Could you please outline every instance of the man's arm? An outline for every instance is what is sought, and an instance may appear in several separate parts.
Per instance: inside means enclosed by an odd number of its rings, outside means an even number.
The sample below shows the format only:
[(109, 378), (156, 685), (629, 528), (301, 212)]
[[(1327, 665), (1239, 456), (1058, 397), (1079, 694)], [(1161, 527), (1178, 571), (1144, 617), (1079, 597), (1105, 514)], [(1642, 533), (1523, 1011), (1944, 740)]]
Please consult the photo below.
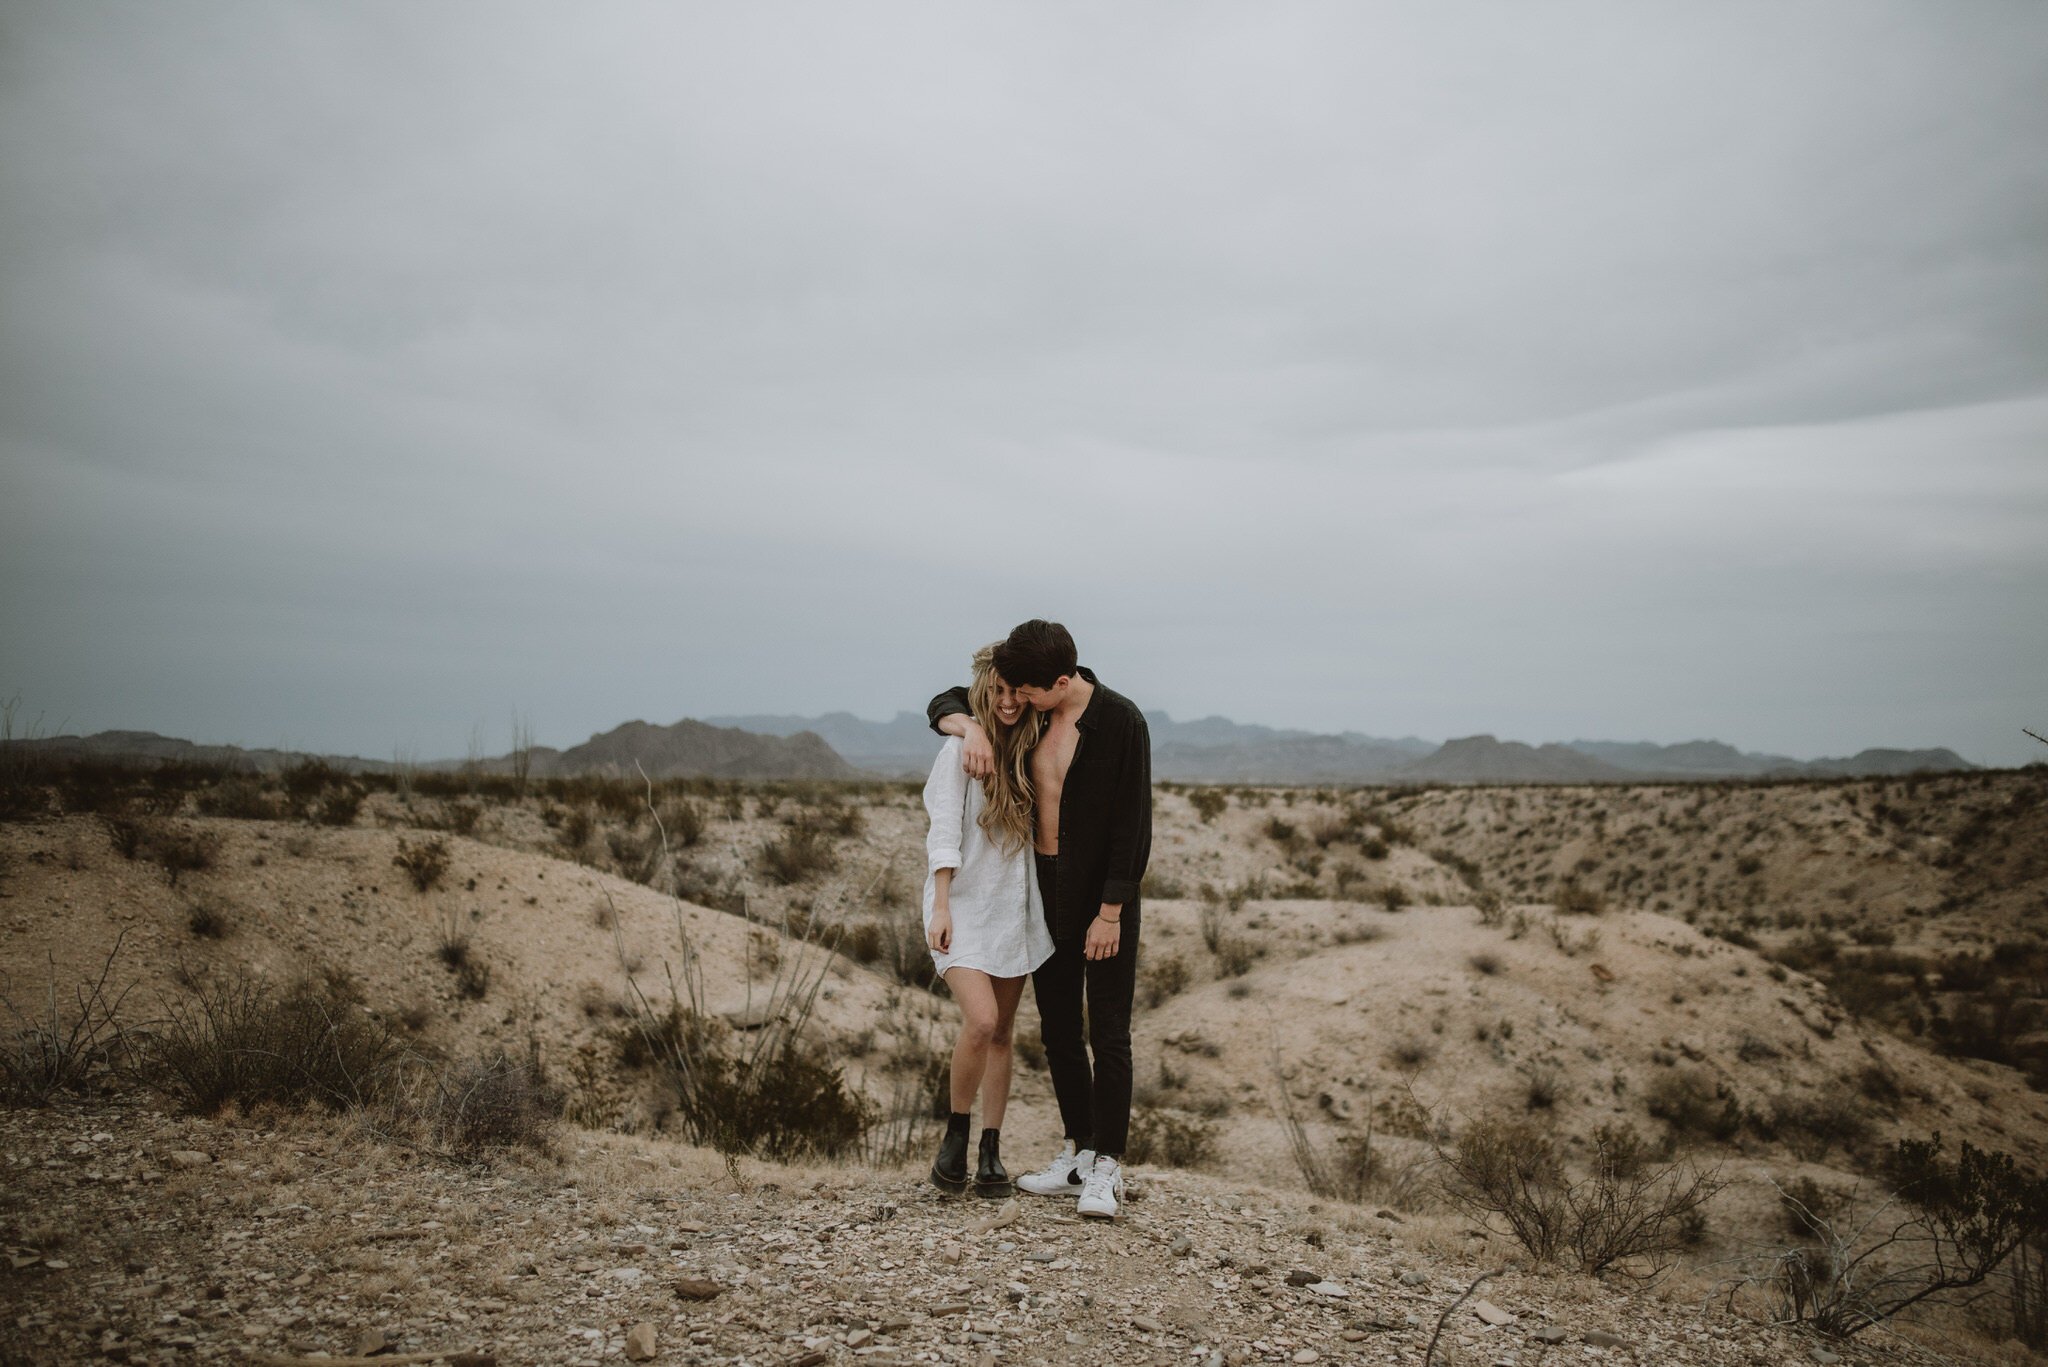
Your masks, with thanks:
[(928, 705), (927, 716), (932, 729), (940, 734), (959, 737), (963, 739), (962, 768), (971, 777), (984, 778), (994, 771), (992, 747), (988, 738), (970, 711), (967, 688), (955, 687), (935, 696)]
[(1151, 788), (1149, 730), (1142, 716), (1134, 716), (1120, 763), (1110, 819), (1110, 833), (1102, 902), (1120, 907), (1137, 899), (1146, 866), (1150, 841), (1152, 793)]
[(1149, 849), (1151, 817), (1149, 730), (1140, 716), (1125, 739), (1112, 801), (1108, 855), (1100, 909), (1086, 929), (1083, 958), (1098, 960), (1114, 958), (1120, 950), (1122, 913), (1127, 905), (1138, 897)]

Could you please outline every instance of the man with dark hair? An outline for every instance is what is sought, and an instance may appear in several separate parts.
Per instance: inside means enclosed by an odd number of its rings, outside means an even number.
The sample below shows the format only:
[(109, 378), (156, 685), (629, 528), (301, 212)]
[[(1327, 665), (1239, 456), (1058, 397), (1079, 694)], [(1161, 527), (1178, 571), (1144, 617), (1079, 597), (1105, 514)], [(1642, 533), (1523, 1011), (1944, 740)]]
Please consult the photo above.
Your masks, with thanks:
[[(1081, 1215), (1114, 1218), (1123, 1195), (1121, 1160), (1128, 1136), (1132, 1085), (1130, 1032), (1141, 909), (1139, 891), (1152, 841), (1149, 731), (1140, 709), (1079, 664), (1072, 636), (1058, 623), (1035, 619), (1016, 627), (994, 653), (995, 671), (1035, 708), (1047, 715), (1047, 728), (1031, 755), (1037, 877), (1055, 946), (1053, 956), (1033, 974), (1043, 1041), (1068, 1142), (1046, 1168), (1018, 1179), (1018, 1187), (1039, 1195), (1078, 1195)], [(989, 771), (992, 749), (968, 709), (965, 689), (954, 688), (933, 698), (927, 714), (935, 731), (963, 738), (963, 766), (976, 778)]]

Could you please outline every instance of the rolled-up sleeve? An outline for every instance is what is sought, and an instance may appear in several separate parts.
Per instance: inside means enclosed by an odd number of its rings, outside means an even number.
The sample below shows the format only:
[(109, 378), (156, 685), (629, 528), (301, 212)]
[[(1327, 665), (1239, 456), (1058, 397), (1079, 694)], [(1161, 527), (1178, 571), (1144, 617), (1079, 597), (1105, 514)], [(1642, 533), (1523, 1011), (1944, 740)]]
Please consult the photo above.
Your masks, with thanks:
[(929, 702), (927, 709), (928, 723), (933, 731), (938, 731), (940, 721), (947, 715), (972, 715), (967, 689), (956, 686), (937, 695)]
[(1101, 902), (1111, 905), (1128, 905), (1138, 898), (1149, 854), (1151, 819), (1151, 795), (1149, 729), (1141, 716), (1135, 716), (1125, 740), (1113, 796), (1109, 822), (1110, 835)]
[(958, 869), (962, 863), (962, 839), (968, 780), (960, 761), (960, 741), (951, 739), (935, 760), (922, 796), (929, 820), (927, 839), (928, 871), (945, 868)]

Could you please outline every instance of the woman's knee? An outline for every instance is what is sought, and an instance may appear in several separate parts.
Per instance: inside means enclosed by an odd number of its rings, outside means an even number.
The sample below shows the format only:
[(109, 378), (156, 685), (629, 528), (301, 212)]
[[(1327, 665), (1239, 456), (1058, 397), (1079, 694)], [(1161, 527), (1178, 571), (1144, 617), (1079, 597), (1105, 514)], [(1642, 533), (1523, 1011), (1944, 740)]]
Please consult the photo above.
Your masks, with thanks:
[(999, 1025), (996, 1013), (992, 1010), (985, 1012), (963, 1011), (962, 1038), (971, 1047), (979, 1049), (987, 1047), (995, 1041)]

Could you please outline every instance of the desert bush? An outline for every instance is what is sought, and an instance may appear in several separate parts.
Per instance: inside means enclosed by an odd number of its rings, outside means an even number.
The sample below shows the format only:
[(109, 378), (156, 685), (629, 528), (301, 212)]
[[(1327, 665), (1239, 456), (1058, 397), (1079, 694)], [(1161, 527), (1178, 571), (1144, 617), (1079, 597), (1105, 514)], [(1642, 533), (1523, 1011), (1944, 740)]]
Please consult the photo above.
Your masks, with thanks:
[(1502, 962), (1498, 955), (1490, 951), (1483, 951), (1470, 955), (1467, 962), (1477, 972), (1486, 976), (1496, 976), (1501, 970)]
[(177, 886), (183, 874), (212, 868), (217, 861), (221, 842), (217, 832), (197, 830), (154, 818), (131, 818), (117, 817), (107, 820), (116, 848), (129, 858), (145, 857), (163, 868), (172, 887)]
[(1199, 1169), (1213, 1161), (1216, 1153), (1216, 1127), (1213, 1121), (1178, 1110), (1148, 1106), (1136, 1108), (1131, 1117), (1125, 1155), (1127, 1161), (1140, 1164), (1158, 1164), (1183, 1169)]
[(1216, 968), (1219, 975), (1226, 978), (1240, 978), (1250, 970), (1257, 955), (1250, 942), (1243, 937), (1225, 937), (1217, 946), (1214, 956)]
[(486, 998), (492, 978), (492, 970), (489, 964), (472, 954), (467, 957), (455, 970), (455, 984), (458, 996), (465, 1000), (479, 1001)]
[(839, 865), (837, 853), (825, 835), (813, 825), (801, 823), (786, 829), (780, 837), (765, 844), (759, 856), (760, 867), (774, 881), (783, 885), (797, 884), (831, 871)]
[(1149, 868), (1141, 881), (1141, 898), (1149, 900), (1177, 900), (1186, 896), (1185, 887), (1180, 880)]
[(1498, 928), (1505, 924), (1506, 918), (1505, 902), (1501, 895), (1493, 889), (1487, 888), (1478, 890), (1474, 903), (1481, 925), (1490, 928)]
[(1387, 1050), (1388, 1061), (1404, 1071), (1414, 1071), (1423, 1067), (1434, 1057), (1436, 1049), (1433, 1043), (1419, 1036), (1409, 1035), (1396, 1040)]
[(466, 1157), (481, 1157), (492, 1150), (518, 1147), (542, 1149), (563, 1109), (563, 1094), (547, 1081), (536, 1056), (514, 1060), (500, 1049), (485, 1057), (460, 1061), (445, 1068), (438, 1079), (427, 1113), (434, 1134), (444, 1146)]
[(219, 818), (253, 820), (276, 820), (283, 812), (277, 797), (266, 791), (261, 780), (253, 776), (243, 775), (230, 778), (197, 796), (196, 804), (200, 814)]
[(1805, 1161), (1819, 1163), (1837, 1146), (1852, 1151), (1868, 1140), (1873, 1127), (1861, 1098), (1845, 1085), (1836, 1084), (1808, 1097), (1784, 1091), (1771, 1099), (1758, 1127), (1765, 1137), (1778, 1139)]
[(445, 838), (437, 837), (415, 844), (400, 838), (398, 852), (392, 860), (393, 865), (404, 870), (418, 891), (423, 892), (429, 891), (444, 879), (450, 863), (448, 846)]
[(1169, 954), (1149, 959), (1140, 975), (1140, 987), (1145, 1005), (1149, 1008), (1155, 1007), (1186, 989), (1191, 979), (1190, 971), (1185, 960), (1178, 955)]
[(329, 790), (319, 807), (319, 818), (321, 824), (333, 827), (352, 827), (356, 822), (364, 797), (364, 791), (353, 784)]
[(256, 1103), (320, 1104), (336, 1111), (362, 1105), (381, 1096), (395, 1079), (405, 1051), (389, 1030), (367, 1015), (338, 982), (303, 979), (278, 992), (260, 980), (239, 976), (220, 981), (199, 981), (186, 999), (168, 1001), (164, 1020), (137, 1033), (141, 1079), (195, 1114), (214, 1114), (231, 1101), (245, 1108)]
[(68, 1004), (60, 1000), (54, 959), (49, 959), (49, 977), (40, 1008), (20, 1007), (4, 989), (0, 989), (0, 1005), (8, 1019), (4, 1034), (0, 1034), (0, 1105), (44, 1107), (60, 1092), (83, 1093), (93, 1079), (111, 1068), (122, 1033), (119, 1016), (127, 992), (109, 996), (106, 986), (126, 935), (122, 930), (93, 980), (73, 986)]
[(885, 941), (885, 928), (874, 920), (864, 920), (853, 924), (846, 929), (839, 942), (839, 949), (856, 962), (866, 965), (872, 965), (882, 957)]
[(1205, 946), (1212, 955), (1218, 954), (1223, 940), (1226, 923), (1223, 896), (1213, 884), (1204, 883), (1201, 888), (1201, 905), (1198, 913), (1200, 933)]
[(1211, 788), (1195, 788), (1188, 793), (1188, 800), (1204, 825), (1209, 824), (1228, 807), (1228, 796), (1223, 790)]
[(671, 802), (662, 806), (657, 813), (658, 829), (664, 833), (672, 849), (693, 847), (701, 843), (704, 835), (706, 820), (703, 807), (695, 801), (685, 799)]
[(1659, 1075), (1645, 1090), (1645, 1101), (1649, 1114), (1668, 1123), (1673, 1140), (1723, 1142), (1737, 1135), (1744, 1121), (1739, 1107), (1713, 1083), (1703, 1071), (1694, 1069), (1674, 1069)]
[(1786, 942), (1769, 951), (1767, 957), (1793, 970), (1808, 973), (1835, 962), (1840, 954), (1840, 945), (1826, 930), (1816, 927), (1809, 930), (1797, 938)]
[(187, 927), (194, 936), (206, 939), (223, 939), (230, 933), (232, 922), (225, 909), (219, 902), (209, 898), (192, 903), (187, 910)]
[(1606, 911), (1605, 900), (1598, 891), (1572, 879), (1568, 879), (1557, 888), (1553, 901), (1554, 908), (1559, 914), (1598, 915)]
[(1939, 1133), (1928, 1140), (1898, 1140), (1885, 1167), (1895, 1194), (1861, 1217), (1846, 1205), (1834, 1211), (1815, 1210), (1796, 1189), (1778, 1189), (1789, 1219), (1810, 1233), (1810, 1242), (1772, 1255), (1749, 1279), (1772, 1295), (1775, 1317), (1835, 1337), (1850, 1337), (1922, 1303), (1958, 1299), (1957, 1293), (1973, 1293), (2005, 1266), (2015, 1329), (2024, 1333), (2037, 1305), (2013, 1274), (2048, 1243), (2048, 1182), (2025, 1171), (2009, 1154), (1979, 1150), (1965, 1141), (1954, 1161), (1944, 1157)]
[(1693, 1237), (1702, 1208), (1724, 1186), (1716, 1173), (1685, 1164), (1653, 1166), (1643, 1163), (1640, 1143), (1614, 1129), (1597, 1132), (1589, 1173), (1574, 1179), (1551, 1134), (1528, 1119), (1481, 1115), (1466, 1125), (1453, 1151), (1441, 1153), (1445, 1166), (1444, 1195), (1455, 1207), (1480, 1219), (1500, 1218), (1524, 1249), (1539, 1262), (1569, 1262), (1593, 1276), (1643, 1258), (1650, 1273), (1661, 1271), (1669, 1254)]
[(1525, 1080), (1524, 1099), (1526, 1109), (1530, 1111), (1552, 1110), (1563, 1095), (1565, 1084), (1565, 1077), (1562, 1071), (1553, 1065), (1536, 1066)]
[(1932, 1030), (1940, 1050), (1952, 1056), (1974, 1058), (2015, 1066), (2023, 1062), (2019, 1047), (2021, 1039), (2041, 1028), (2044, 1013), (2038, 1002), (2021, 997), (2008, 988), (1981, 998), (1958, 1002), (1948, 1015), (1935, 1017)]
[(1378, 899), (1383, 908), (1390, 913), (1400, 911), (1411, 904), (1412, 898), (1403, 885), (1390, 881), (1382, 886)]

